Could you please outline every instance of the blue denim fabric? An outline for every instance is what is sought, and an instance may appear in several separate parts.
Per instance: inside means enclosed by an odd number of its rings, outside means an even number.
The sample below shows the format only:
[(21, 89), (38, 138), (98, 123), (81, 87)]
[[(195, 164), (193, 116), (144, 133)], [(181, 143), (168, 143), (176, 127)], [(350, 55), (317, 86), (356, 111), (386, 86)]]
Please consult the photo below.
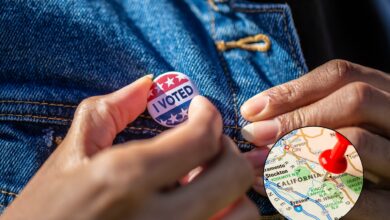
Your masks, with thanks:
[[(108, 93), (118, 89), (149, 73), (159, 74), (169, 71), (179, 71), (188, 75), (198, 87), (201, 94), (207, 97), (216, 105), (223, 115), (224, 132), (234, 139), (242, 151), (246, 151), (254, 147), (242, 139), (240, 128), (247, 123), (239, 113), (239, 107), (250, 97), (270, 87), (296, 78), (307, 71), (292, 20), (289, 8), (286, 4), (271, 4), (251, 3), (244, 1), (221, 1), (211, 4), (205, 0), (158, 0), (121, 0), (94, 1), (90, 0), (46, 0), (1, 0), (0, 5), (0, 207), (0, 213), (18, 194), (65, 135), (70, 124), (76, 107), (81, 100), (91, 96)], [(152, 137), (166, 129), (154, 122), (146, 112), (117, 136), (115, 143)], [(252, 51), (236, 48), (222, 52), (216, 49), (215, 43), (222, 40), (227, 41), (235, 40), (258, 34), (265, 34), (271, 39), (271, 49), (265, 52)], [(251, 191), (249, 195), (258, 205), (262, 214), (271, 214), (275, 211), (266, 199)]]

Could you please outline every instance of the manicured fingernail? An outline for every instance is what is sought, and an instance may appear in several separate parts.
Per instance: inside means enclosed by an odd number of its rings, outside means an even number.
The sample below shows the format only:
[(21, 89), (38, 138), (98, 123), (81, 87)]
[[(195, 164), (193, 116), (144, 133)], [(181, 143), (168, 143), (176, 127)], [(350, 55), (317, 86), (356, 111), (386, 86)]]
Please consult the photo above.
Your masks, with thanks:
[(268, 103), (268, 97), (263, 95), (259, 95), (250, 99), (243, 104), (241, 108), (242, 113), (244, 116), (245, 117), (251, 117), (256, 115), (262, 112), (265, 108)]
[(150, 78), (152, 81), (154, 77), (154, 74), (148, 74), (146, 75), (145, 76), (145, 77)]
[(249, 124), (242, 128), (241, 133), (244, 138), (248, 141), (254, 143), (259, 146), (261, 146), (269, 144), (275, 141), (277, 134), (278, 136), (279, 128), (279, 122), (275, 119), (273, 120), (268, 120), (256, 122)]
[(265, 149), (256, 149), (246, 153), (245, 154), (246, 157), (255, 169), (263, 167), (266, 159), (269, 152), (269, 149), (267, 148), (263, 148)]
[(197, 167), (192, 170), (185, 176), (180, 180), (180, 183), (183, 185), (185, 185), (189, 183), (200, 174), (203, 169), (200, 165), (199, 167)]

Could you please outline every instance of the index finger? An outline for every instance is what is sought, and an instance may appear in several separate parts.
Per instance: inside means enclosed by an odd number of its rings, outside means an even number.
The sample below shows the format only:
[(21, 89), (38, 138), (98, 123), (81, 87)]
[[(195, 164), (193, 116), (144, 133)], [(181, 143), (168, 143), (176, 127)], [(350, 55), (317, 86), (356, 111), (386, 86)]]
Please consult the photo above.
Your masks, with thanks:
[(272, 88), (257, 95), (248, 100), (241, 108), (241, 112), (244, 118), (249, 121), (257, 121), (271, 118), (280, 114), (285, 113), (300, 107), (307, 105), (327, 96), (347, 84), (351, 82), (361, 81), (371, 85), (381, 90), (390, 92), (390, 77), (381, 71), (366, 67), (356, 64), (341, 60), (333, 60), (317, 68), (300, 78)]

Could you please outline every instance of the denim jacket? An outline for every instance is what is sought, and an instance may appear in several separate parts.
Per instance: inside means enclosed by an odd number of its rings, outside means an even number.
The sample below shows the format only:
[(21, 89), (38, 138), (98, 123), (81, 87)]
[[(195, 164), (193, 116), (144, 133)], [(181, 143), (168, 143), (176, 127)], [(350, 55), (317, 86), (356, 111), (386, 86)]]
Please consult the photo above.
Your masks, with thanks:
[[(210, 99), (222, 113), (225, 133), (231, 137), (242, 151), (248, 151), (254, 147), (240, 136), (240, 128), (247, 123), (239, 113), (239, 109), (245, 100), (266, 89), (296, 78), (307, 71), (288, 5), (256, 3), (242, 0), (95, 0), (1, 0), (0, 5), (0, 156), (0, 213), (9, 205), (64, 137), (71, 123), (75, 109), (79, 102), (87, 97), (111, 92), (129, 84), (147, 73), (159, 74), (169, 71), (178, 71), (187, 74), (197, 86), (201, 94)], [(116, 137), (115, 143), (153, 137), (167, 128), (159, 126), (146, 112)], [(249, 195), (257, 204), (261, 213), (267, 215), (275, 213), (269, 201), (250, 190)]]

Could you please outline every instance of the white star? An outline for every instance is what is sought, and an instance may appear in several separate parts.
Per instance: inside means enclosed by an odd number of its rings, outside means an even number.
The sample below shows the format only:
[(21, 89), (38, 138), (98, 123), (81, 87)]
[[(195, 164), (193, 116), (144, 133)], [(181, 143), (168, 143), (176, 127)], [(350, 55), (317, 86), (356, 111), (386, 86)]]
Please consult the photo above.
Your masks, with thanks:
[(153, 96), (154, 95), (153, 90), (150, 90), (148, 96), (149, 97)]
[(181, 75), (177, 75), (175, 78), (179, 80), (180, 83), (181, 80), (185, 80), (187, 78)]
[(167, 120), (164, 120), (160, 119), (160, 123), (164, 125), (165, 126), (167, 122)]
[(175, 78), (170, 78), (168, 77), (167, 81), (164, 83), (166, 83), (168, 87), (168, 89), (170, 85), (174, 85), (173, 79)]
[(180, 113), (179, 113), (182, 117), (182, 119), (186, 119), (188, 115), (188, 109), (184, 109), (182, 108)]
[(178, 122), (177, 115), (175, 115), (171, 114), (171, 116), (168, 120), (173, 124), (173, 123)]
[(157, 86), (161, 89), (163, 89), (163, 84), (157, 83)]
[(161, 91), (162, 91), (163, 86), (162, 88), (163, 85), (158, 83), (157, 83), (157, 86), (156, 84), (155, 89), (157, 94)]

